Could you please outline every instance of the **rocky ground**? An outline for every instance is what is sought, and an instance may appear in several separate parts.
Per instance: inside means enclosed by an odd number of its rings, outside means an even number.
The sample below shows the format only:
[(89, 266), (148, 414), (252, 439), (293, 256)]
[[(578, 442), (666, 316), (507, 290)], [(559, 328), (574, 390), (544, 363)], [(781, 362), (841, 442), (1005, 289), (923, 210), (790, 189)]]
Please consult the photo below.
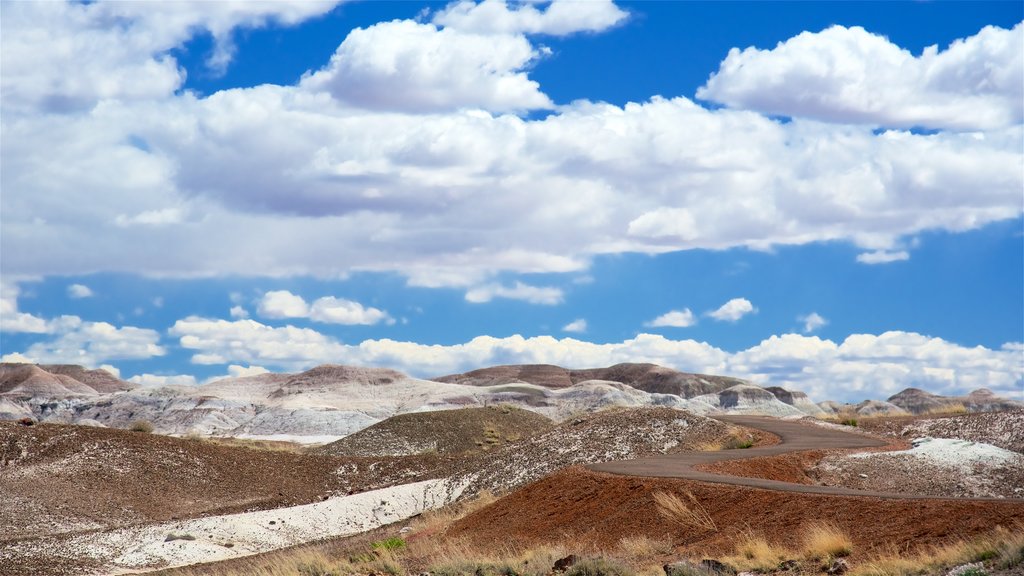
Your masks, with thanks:
[[(898, 549), (942, 543), (952, 534), (967, 536), (990, 530), (997, 525), (1010, 526), (1024, 518), (1024, 502), (992, 502), (957, 500), (880, 499), (824, 495), (794, 495), (790, 493), (671, 479), (624, 477), (593, 472), (580, 468), (571, 468), (548, 476), (457, 522), (448, 535), (465, 538), (484, 547), (514, 542), (528, 545), (557, 539), (574, 542), (580, 548), (612, 548), (624, 538), (639, 535), (670, 539), (674, 546), (685, 546), (712, 554), (728, 554), (736, 541), (752, 528), (783, 546), (798, 547), (802, 527), (822, 519), (832, 520), (856, 542), (855, 560), (890, 547)], [(661, 513), (653, 495), (658, 492), (692, 495), (713, 521), (713, 527), (683, 526)]]
[(400, 456), (430, 453), (467, 455), (501, 448), (550, 429), (555, 424), (544, 416), (511, 406), (505, 406), (432, 411), (398, 415), (337, 441), (315, 449), (315, 453), (346, 456)]
[(869, 432), (907, 440), (919, 437), (951, 438), (968, 440), (989, 444), (1012, 451), (1024, 454), (1024, 408), (1009, 411), (972, 413), (941, 416), (934, 416), (863, 419), (858, 422), (858, 427)]

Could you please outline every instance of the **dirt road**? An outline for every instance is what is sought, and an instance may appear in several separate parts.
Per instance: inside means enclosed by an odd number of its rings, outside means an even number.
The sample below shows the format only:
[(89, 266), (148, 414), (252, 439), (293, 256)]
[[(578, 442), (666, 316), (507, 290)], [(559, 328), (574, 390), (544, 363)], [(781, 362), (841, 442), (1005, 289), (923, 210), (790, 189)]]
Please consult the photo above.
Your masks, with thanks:
[[(883, 447), (891, 443), (886, 441), (859, 434), (803, 422), (755, 416), (716, 416), (717, 420), (766, 431), (779, 436), (780, 442), (775, 445), (748, 449), (707, 452), (690, 452), (588, 465), (590, 470), (627, 476), (681, 478), (699, 481), (801, 493), (905, 499), (949, 499), (946, 497), (900, 494), (865, 491), (841, 487), (800, 484), (766, 479), (726, 475), (700, 470), (698, 466), (720, 462), (773, 456), (811, 450), (858, 449)], [(975, 498), (971, 500), (1007, 501), (1012, 499), (999, 498)]]

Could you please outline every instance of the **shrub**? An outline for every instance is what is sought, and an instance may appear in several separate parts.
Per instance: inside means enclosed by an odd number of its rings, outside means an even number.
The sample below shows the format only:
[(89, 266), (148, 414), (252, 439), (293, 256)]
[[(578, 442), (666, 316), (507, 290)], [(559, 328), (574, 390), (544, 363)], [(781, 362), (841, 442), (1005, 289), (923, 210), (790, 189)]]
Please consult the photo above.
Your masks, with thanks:
[(714, 531), (717, 527), (710, 515), (691, 492), (686, 492), (687, 502), (677, 495), (664, 492), (655, 492), (653, 496), (659, 513), (670, 521), (685, 527)]
[(153, 424), (148, 421), (144, 420), (137, 420), (132, 422), (129, 426), (129, 430), (136, 432), (147, 433), (151, 433), (155, 430)]
[(851, 539), (836, 526), (829, 523), (815, 523), (805, 528), (803, 536), (804, 553), (807, 557), (815, 559), (829, 559), (848, 556), (852, 553), (853, 547)]
[(371, 544), (371, 548), (375, 550), (384, 550), (393, 551), (403, 549), (407, 546), (405, 542), (401, 537), (391, 537), (384, 540), (378, 541)]
[(572, 566), (565, 572), (565, 576), (633, 576), (633, 572), (626, 567), (620, 564), (611, 562), (602, 558), (585, 559)]
[(843, 419), (840, 423), (847, 426), (856, 427), (858, 426), (858, 421), (854, 418), (845, 418), (847, 419)]

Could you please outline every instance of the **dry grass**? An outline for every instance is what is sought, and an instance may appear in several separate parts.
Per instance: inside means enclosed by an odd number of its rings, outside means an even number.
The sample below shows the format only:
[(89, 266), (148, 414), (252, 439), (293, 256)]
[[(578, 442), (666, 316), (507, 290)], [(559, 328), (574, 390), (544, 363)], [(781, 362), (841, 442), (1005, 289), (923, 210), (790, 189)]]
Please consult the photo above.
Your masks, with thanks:
[(128, 425), (128, 430), (135, 432), (148, 433), (152, 433), (154, 430), (154, 426), (151, 422), (144, 420), (135, 420)]
[(943, 545), (930, 547), (910, 553), (899, 550), (891, 550), (855, 567), (850, 576), (911, 576), (930, 573), (971, 562), (988, 561), (992, 563), (998, 568), (1012, 568), (1024, 566), (1024, 523), (1018, 523), (1010, 528), (998, 527), (989, 534), (970, 540), (962, 540)]
[(966, 414), (969, 412), (966, 406), (962, 403), (952, 403), (939, 407), (930, 409), (919, 415), (922, 416), (927, 416), (931, 417), (938, 416), (946, 416)]
[(752, 533), (742, 535), (736, 546), (736, 554), (722, 559), (726, 562), (741, 570), (764, 571), (772, 570), (778, 567), (779, 563), (793, 556), (789, 551), (780, 546), (769, 543), (763, 536)]
[(292, 442), (282, 441), (249, 439), (225, 437), (207, 437), (191, 434), (185, 437), (186, 439), (202, 441), (225, 446), (246, 448), (255, 450), (278, 451), (301, 453), (306, 452), (308, 447), (304, 445)]
[(617, 549), (626, 557), (640, 559), (644, 561), (673, 553), (674, 549), (673, 545), (668, 541), (655, 539), (645, 535), (638, 535), (636, 536), (630, 536), (620, 539)]
[(487, 489), (477, 494), (473, 499), (464, 501), (456, 504), (425, 512), (412, 524), (412, 534), (433, 535), (443, 533), (452, 523), (495, 502), (499, 498)]
[(853, 541), (835, 525), (827, 522), (813, 523), (806, 527), (802, 536), (803, 544), (803, 555), (808, 558), (816, 560), (824, 560), (848, 556), (853, 552)]
[(685, 500), (676, 494), (664, 492), (654, 492), (653, 496), (659, 513), (669, 520), (685, 528), (694, 528), (709, 531), (716, 531), (717, 527), (710, 515), (691, 492), (687, 491)]

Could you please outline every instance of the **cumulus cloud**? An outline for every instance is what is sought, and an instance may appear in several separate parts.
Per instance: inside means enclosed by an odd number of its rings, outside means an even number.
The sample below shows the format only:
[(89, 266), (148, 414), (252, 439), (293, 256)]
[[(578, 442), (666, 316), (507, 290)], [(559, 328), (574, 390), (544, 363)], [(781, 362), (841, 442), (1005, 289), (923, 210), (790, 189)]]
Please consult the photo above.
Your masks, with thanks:
[(244, 319), (249, 317), (248, 311), (243, 307), (239, 305), (231, 306), (229, 313), (232, 318), (240, 318)]
[[(795, 119), (784, 124), (750, 111), (706, 108), (681, 97), (618, 106), (582, 101), (559, 107), (543, 120), (500, 114), (499, 110), (533, 106), (520, 60), (539, 50), (521, 36), (492, 34), (483, 53), (464, 37), (479, 33), (412, 22), (382, 24), (356, 32), (341, 54), (363, 57), (359, 43), (380, 34), (380, 55), (406, 55), (409, 38), (427, 37), (458, 66), (494, 57), (470, 76), (477, 83), (465, 89), (421, 70), (418, 53), (400, 61), (413, 70), (394, 81), (415, 83), (408, 91), (385, 89), (388, 65), (370, 61), (362, 85), (411, 99), (376, 108), (332, 82), (348, 73), (341, 57), (294, 85), (225, 90), (204, 97), (178, 90), (180, 78), (152, 92), (130, 93), (160, 85), (135, 64), (177, 74), (173, 59), (147, 44), (134, 53), (123, 34), (141, 37), (164, 18), (177, 31), (175, 14), (125, 17), (119, 27), (99, 26), (97, 3), (51, 8), (52, 3), (25, 2), (3, 17), (5, 58), (24, 64), (24, 73), (5, 78), (4, 89), (32, 91), (33, 97), (4, 95), (4, 193), (0, 198), (4, 275), (35, 276), (122, 272), (168, 277), (244, 275), (331, 277), (364, 270), (402, 273), (412, 285), (474, 288), (492, 283), (503, 273), (580, 273), (599, 254), (790, 245), (845, 240), (867, 251), (898, 251), (901, 238), (928, 230), (964, 231), (1021, 215), (1021, 125), (970, 133), (916, 134)], [(95, 46), (117, 46), (117, 58), (98, 48), (87, 66), (111, 72), (78, 75), (74, 62), (48, 61), (50, 30), (37, 33), (51, 17), (60, 20), (61, 36), (104, 35)], [(43, 85), (60, 85), (68, 73), (69, 91), (87, 100), (87, 112), (45, 113)], [(221, 25), (248, 26), (249, 17), (224, 15), (228, 3), (201, 3)], [(105, 95), (96, 78), (118, 78), (132, 79)], [(506, 76), (518, 89), (494, 92)], [(32, 47), (9, 53), (8, 42)], [(161, 40), (179, 46), (182, 33)]]
[(856, 260), (861, 263), (870, 265), (875, 264), (882, 264), (909, 260), (910, 256), (908, 252), (903, 250), (897, 251), (877, 250), (875, 251), (862, 253), (857, 255)]
[(682, 310), (676, 310), (670, 311), (660, 316), (649, 322), (645, 323), (645, 326), (652, 327), (678, 327), (683, 328), (692, 326), (696, 324), (697, 320), (695, 316), (689, 308), (685, 308)]
[(18, 297), (21, 291), (15, 282), (0, 281), (0, 331), (14, 333), (46, 333), (52, 330), (45, 319), (24, 312), (20, 312), (18, 306)]
[(717, 309), (706, 313), (716, 320), (721, 321), (736, 322), (744, 316), (757, 311), (750, 301), (744, 298), (735, 298), (730, 300)]
[(179, 343), (182, 348), (198, 351), (192, 356), (192, 362), (198, 364), (225, 364), (229, 363), (264, 364), (281, 367), (307, 367), (321, 363), (338, 362), (343, 358), (346, 347), (329, 337), (311, 329), (291, 326), (271, 327), (252, 320), (240, 320), (230, 321), (197, 317), (189, 317), (177, 321), (169, 331), (170, 335), (179, 337)]
[(317, 322), (353, 325), (371, 325), (383, 322), (393, 324), (394, 320), (384, 311), (371, 307), (365, 307), (358, 302), (330, 297), (324, 297), (318, 299), (311, 305), (309, 318)]
[(827, 320), (816, 312), (809, 313), (810, 314), (798, 317), (798, 320), (804, 324), (803, 331), (805, 333), (811, 333), (828, 324)]
[(337, 1), (308, 1), (270, 0), (258, 2), (203, 2), (199, 1), (160, 3), (119, 2), (62, 2), (16, 3), (5, 7), (0, 46), (4, 54), (4, 81), (1, 90), (4, 110), (66, 112), (88, 110), (103, 100), (138, 101), (169, 96), (180, 87), (186, 74), (167, 53), (204, 30), (214, 37), (215, 47), (209, 61), (217, 67), (224, 67), (231, 59), (233, 31), (237, 28), (258, 28), (270, 23), (292, 25), (331, 10)]
[(586, 333), (588, 326), (587, 320), (581, 318), (573, 321), (569, 323), (562, 327), (562, 331), (566, 332), (577, 333)]
[(264, 317), (277, 319), (286, 318), (301, 318), (309, 316), (309, 306), (303, 298), (286, 290), (266, 292), (258, 303), (257, 308), (259, 314)]
[(524, 69), (541, 55), (524, 36), (511, 34), (483, 35), (406, 20), (396, 20), (353, 30), (341, 44), (327, 66), (302, 80), (302, 88), (327, 92), (340, 101), (366, 109), (423, 112), (449, 111), (465, 108), (478, 108), (497, 112), (520, 111), (553, 107), (552, 101), (540, 91), (538, 83), (529, 79)]
[(24, 352), (4, 355), (4, 362), (9, 357), (15, 357), (36, 363), (66, 363), (94, 367), (111, 360), (141, 360), (163, 355), (167, 352), (159, 344), (160, 334), (153, 330), (129, 326), (118, 327), (106, 322), (88, 322), (74, 316), (64, 316), (50, 321), (51, 331), (57, 335), (51, 340), (31, 344)]
[(82, 284), (72, 284), (67, 287), (67, 293), (70, 298), (77, 299), (88, 298), (94, 296), (94, 292), (89, 287)]
[(1020, 23), (1011, 30), (988, 25), (975, 35), (955, 42), (941, 52), (936, 45), (927, 48), (917, 57), (884, 37), (856, 27), (833, 26), (818, 33), (806, 32), (778, 44), (773, 50), (732, 48), (719, 69), (697, 93), (698, 97), (741, 108), (769, 113), (847, 123), (862, 123), (894, 127), (918, 126), (964, 130), (985, 130), (1019, 124), (1024, 117), (1024, 28)]
[(228, 374), (232, 377), (245, 377), (268, 373), (269, 372), (266, 368), (259, 366), (251, 366), (229, 365), (228, 368)]
[(158, 375), (146, 373), (130, 377), (127, 381), (147, 387), (176, 386), (193, 386), (197, 385), (197, 381), (195, 377), (191, 375)]
[(544, 34), (563, 36), (579, 32), (599, 32), (627, 20), (628, 14), (609, 0), (590, 0), (583, 2), (571, 0), (554, 0), (541, 11), (535, 4), (523, 3), (512, 9), (504, 0), (484, 0), (483, 2), (461, 1), (452, 3), (434, 16), (433, 22), (449, 28), (486, 34)]
[(518, 281), (510, 286), (498, 284), (489, 284), (472, 288), (465, 293), (465, 300), (472, 303), (485, 303), (497, 298), (520, 300), (535, 304), (550, 305), (560, 304), (563, 300), (564, 294), (560, 288), (552, 287), (541, 287), (529, 285)]
[(192, 361), (199, 364), (237, 362), (262, 364), (297, 371), (326, 362), (391, 367), (423, 378), (499, 364), (546, 363), (575, 368), (606, 366), (622, 362), (650, 362), (690, 372), (730, 375), (750, 379), (763, 386), (776, 385), (806, 391), (816, 399), (857, 400), (887, 397), (910, 385), (947, 395), (963, 394), (984, 386), (1005, 395), (1019, 396), (1024, 377), (1020, 361), (1021, 343), (1011, 343), (996, 351), (981, 346), (969, 347), (910, 332), (887, 332), (881, 335), (855, 334), (838, 343), (813, 336), (787, 334), (771, 337), (750, 348), (732, 353), (695, 340), (671, 340), (659, 335), (643, 334), (621, 342), (599, 344), (568, 338), (510, 336), (502, 338), (480, 336), (462, 344), (436, 345), (381, 339), (347, 345), (312, 330), (292, 327), (275, 328), (250, 320), (227, 321), (193, 317), (178, 321), (171, 331), (185, 348), (196, 351)]
[(393, 319), (384, 311), (371, 307), (365, 307), (358, 302), (332, 297), (323, 297), (316, 300), (310, 305), (300, 296), (285, 290), (266, 292), (258, 304), (258, 311), (261, 316), (274, 319), (291, 318), (308, 318), (316, 322), (353, 325), (373, 325), (381, 322), (394, 323)]

